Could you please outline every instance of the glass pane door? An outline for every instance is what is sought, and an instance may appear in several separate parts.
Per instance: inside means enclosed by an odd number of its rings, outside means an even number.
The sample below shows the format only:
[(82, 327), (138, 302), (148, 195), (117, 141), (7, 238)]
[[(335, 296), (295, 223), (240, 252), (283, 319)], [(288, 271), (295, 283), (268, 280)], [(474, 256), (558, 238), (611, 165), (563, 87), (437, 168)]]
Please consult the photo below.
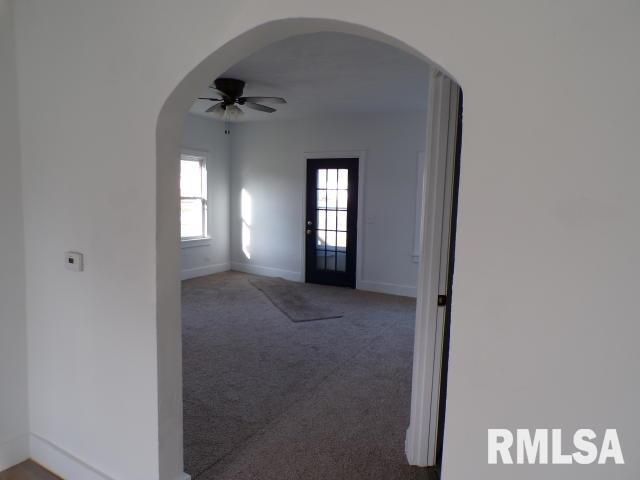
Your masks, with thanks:
[(307, 192), (307, 223), (306, 227), (307, 241), (307, 281), (312, 282), (355, 287), (356, 242), (355, 242), (357, 219), (357, 189), (358, 159), (308, 159)]

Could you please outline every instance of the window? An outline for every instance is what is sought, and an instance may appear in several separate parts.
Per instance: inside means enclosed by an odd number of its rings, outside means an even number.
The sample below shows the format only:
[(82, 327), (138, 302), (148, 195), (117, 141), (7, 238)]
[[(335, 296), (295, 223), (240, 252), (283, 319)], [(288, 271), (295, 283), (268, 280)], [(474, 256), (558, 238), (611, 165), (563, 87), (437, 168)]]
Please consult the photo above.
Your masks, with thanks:
[(207, 237), (207, 188), (206, 161), (205, 157), (187, 154), (181, 154), (180, 175), (181, 217), (181, 240), (197, 239)]

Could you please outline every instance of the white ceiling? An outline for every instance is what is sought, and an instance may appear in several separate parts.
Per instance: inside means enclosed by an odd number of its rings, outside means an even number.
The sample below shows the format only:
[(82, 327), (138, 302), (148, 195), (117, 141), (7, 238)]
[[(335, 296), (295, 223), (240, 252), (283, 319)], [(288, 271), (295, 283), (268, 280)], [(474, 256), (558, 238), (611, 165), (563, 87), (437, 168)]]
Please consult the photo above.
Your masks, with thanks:
[[(273, 105), (278, 111), (270, 114), (243, 108), (245, 113), (240, 120), (262, 120), (325, 116), (340, 113), (400, 112), (426, 110), (429, 67), (426, 63), (411, 55), (385, 44), (355, 36), (335, 33), (318, 33), (292, 37), (266, 47), (236, 64), (221, 76), (240, 79), (246, 82), (244, 96), (282, 96), (289, 102), (284, 105)], [(190, 112), (213, 118), (218, 117), (204, 112), (213, 102), (196, 100)], [(210, 96), (211, 92), (204, 89), (200, 96)]]

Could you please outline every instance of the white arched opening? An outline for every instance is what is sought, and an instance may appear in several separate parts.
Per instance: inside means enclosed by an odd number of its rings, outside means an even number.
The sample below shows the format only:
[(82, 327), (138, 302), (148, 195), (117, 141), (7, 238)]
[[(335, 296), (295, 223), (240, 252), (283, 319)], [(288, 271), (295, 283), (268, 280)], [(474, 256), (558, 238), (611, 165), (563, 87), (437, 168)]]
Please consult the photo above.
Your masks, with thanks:
[(238, 36), (218, 49), (189, 72), (168, 97), (159, 114), (156, 132), (156, 255), (159, 439), (159, 450), (161, 478), (177, 478), (182, 468), (182, 370), (180, 302), (179, 165), (182, 126), (185, 117), (199, 91), (235, 63), (266, 46), (292, 36), (320, 32), (348, 33), (385, 43), (411, 54), (430, 64), (434, 74), (434, 80), (430, 86), (427, 161), (425, 173), (429, 179), (423, 199), (422, 220), (422, 247), (418, 283), (417, 312), (412, 391), (411, 424), (407, 435), (406, 450), (409, 462), (416, 465), (429, 465), (434, 461), (436, 419), (432, 406), (438, 401), (434, 389), (440, 372), (436, 359), (436, 337), (439, 331), (437, 313), (438, 279), (440, 275), (440, 248), (442, 240), (437, 227), (442, 215), (429, 207), (431, 202), (444, 196), (444, 186), (435, 181), (444, 175), (443, 166), (431, 160), (442, 153), (439, 137), (443, 135), (435, 128), (441, 120), (439, 115), (448, 101), (443, 92), (450, 91), (454, 83), (442, 68), (412, 47), (379, 31), (360, 25), (328, 19), (282, 19), (258, 26)]

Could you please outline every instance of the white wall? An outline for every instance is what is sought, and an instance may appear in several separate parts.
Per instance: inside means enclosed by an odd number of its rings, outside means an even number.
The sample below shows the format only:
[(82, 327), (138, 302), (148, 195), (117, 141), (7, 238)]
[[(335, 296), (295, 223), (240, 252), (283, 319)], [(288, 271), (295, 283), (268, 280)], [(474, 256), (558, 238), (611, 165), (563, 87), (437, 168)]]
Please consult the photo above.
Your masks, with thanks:
[(189, 245), (189, 242), (182, 242), (182, 279), (211, 274), (230, 269), (229, 238), (229, 181), (230, 141), (229, 136), (224, 134), (224, 123), (194, 115), (187, 115), (183, 129), (182, 146), (189, 150), (206, 153), (207, 163), (208, 205), (208, 227), (210, 240), (205, 244), (199, 241), (197, 246)]
[(20, 154), (19, 149), (18, 126), (17, 84), (13, 32), (12, 2), (0, 0), (0, 233), (0, 471), (28, 457), (28, 448), (27, 359), (26, 326), (24, 289), (25, 285), (24, 270), (24, 238), (22, 212)]
[[(25, 218), (32, 430), (117, 479), (176, 479), (181, 465), (180, 449), (179, 242), (175, 208), (178, 190), (174, 172), (184, 113), (198, 90), (237, 60), (233, 52), (250, 53), (267, 42), (295, 32), (328, 29), (310, 20), (262, 27), (196, 68), (210, 54), (240, 34), (279, 18), (329, 18), (366, 26), (390, 36), (444, 66), (461, 83), (466, 97), (444, 471), (445, 480), (480, 478), (529, 480), (543, 475), (550, 480), (636, 479), (640, 470), (640, 385), (636, 380), (639, 363), (637, 282), (640, 236), (637, 127), (640, 123), (640, 65), (637, 61), (639, 3), (622, 0), (510, 1), (408, 1), (402, 4), (379, 2), (371, 9), (345, 0), (245, 2), (142, 0), (128, 2), (25, 0), (15, 3)], [(492, 427), (614, 427), (620, 428), (626, 466), (492, 467), (486, 464), (486, 429)], [(76, 275), (61, 268), (61, 254), (71, 247), (87, 253), (87, 271)], [(348, 24), (331, 23), (332, 29), (375, 34)]]
[[(15, 1), (16, 33), (25, 232), (29, 396), (31, 456), (67, 480), (99, 478), (153, 480), (159, 477), (158, 398), (156, 323), (154, 194), (156, 181), (154, 148), (130, 148), (146, 138), (150, 146), (156, 141), (154, 120), (160, 107), (139, 88), (135, 98), (118, 94), (118, 90), (132, 88), (137, 81), (120, 83), (116, 70), (141, 79), (152, 72), (141, 65), (135, 43), (146, 35), (138, 28), (124, 35), (126, 20), (99, 14), (100, 4), (75, 4), (60, 2), (43, 3)], [(64, 269), (63, 254), (70, 249), (85, 253), (85, 272), (77, 273)], [(89, 18), (97, 13), (102, 18), (94, 28)]]
[[(426, 148), (426, 112), (400, 114), (341, 115), (332, 118), (238, 123), (232, 127), (232, 268), (273, 275), (282, 275), (299, 280), (304, 279), (304, 239), (306, 175), (306, 152), (365, 152), (364, 167), (360, 173), (364, 182), (363, 228), (362, 234), (362, 277), (358, 288), (415, 296), (418, 265), (412, 261), (415, 219), (418, 153)], [(241, 189), (246, 190), (252, 198), (251, 259), (242, 252)]]

